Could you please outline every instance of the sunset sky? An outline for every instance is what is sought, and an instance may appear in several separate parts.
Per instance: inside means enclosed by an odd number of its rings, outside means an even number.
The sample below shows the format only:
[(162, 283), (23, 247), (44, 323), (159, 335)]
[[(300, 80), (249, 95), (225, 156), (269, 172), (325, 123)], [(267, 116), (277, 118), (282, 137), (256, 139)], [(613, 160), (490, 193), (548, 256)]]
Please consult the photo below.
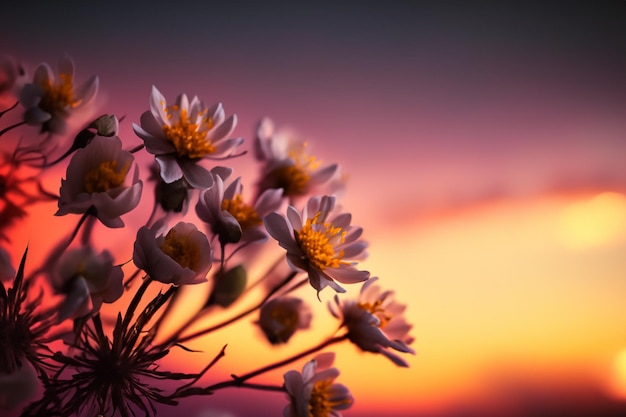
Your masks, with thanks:
[[(172, 99), (181, 92), (198, 96), (207, 104), (222, 101), (227, 114), (238, 114), (236, 134), (245, 138), (248, 150), (257, 121), (265, 116), (298, 132), (322, 161), (340, 163), (348, 185), (341, 204), (365, 230), (370, 255), (364, 265), (406, 305), (417, 355), (409, 358), (410, 369), (399, 369), (383, 358), (359, 352), (350, 344), (336, 348), (340, 381), (350, 388), (357, 402), (345, 417), (396, 416), (551, 415), (617, 415), (626, 412), (626, 37), (626, 2), (509, 5), (496, 2), (368, 2), (338, 5), (328, 2), (302, 4), (276, 3), (197, 4), (180, 1), (163, 6), (157, 2), (134, 7), (113, 2), (94, 5), (17, 2), (2, 12), (0, 55), (11, 55), (32, 72), (41, 61), (54, 66), (64, 52), (73, 57), (79, 81), (98, 74), (100, 87), (97, 112), (126, 115), (119, 135), (131, 146), (141, 143), (130, 127), (147, 108), (152, 84)], [(230, 348), (214, 379), (247, 371), (311, 345), (335, 325), (325, 308), (332, 295), (327, 289), (318, 303), (312, 290), (304, 293), (317, 312), (312, 331), (294, 337), (294, 344), (281, 350), (268, 346), (250, 327), (251, 320), (193, 345), (212, 355), (227, 342)], [(231, 390), (183, 403), (179, 409), (164, 408), (161, 415), (220, 416), (279, 416), (286, 402), (282, 394)], [(13, 231), (15, 263), (27, 242), (37, 254), (37, 230), (45, 226), (62, 230), (77, 219), (48, 219), (55, 207), (43, 208)], [(168, 365), (183, 364), (190, 372), (207, 360), (177, 352)], [(233, 166), (245, 176), (253, 168), (242, 159)], [(283, 369), (264, 378), (265, 383), (282, 381)], [(59, 177), (45, 179), (53, 188)]]

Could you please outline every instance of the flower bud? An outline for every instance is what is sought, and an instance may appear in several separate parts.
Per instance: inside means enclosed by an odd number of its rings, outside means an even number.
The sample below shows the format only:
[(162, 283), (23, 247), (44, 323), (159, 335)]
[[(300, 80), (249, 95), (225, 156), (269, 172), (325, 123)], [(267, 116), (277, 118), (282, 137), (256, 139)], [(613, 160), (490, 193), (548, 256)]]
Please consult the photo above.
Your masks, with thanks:
[(0, 247), (0, 281), (8, 282), (12, 281), (15, 277), (16, 272), (13, 266), (12, 267), (10, 256), (7, 251)]
[(238, 265), (227, 271), (220, 270), (214, 277), (214, 285), (209, 299), (206, 305), (211, 305), (216, 304), (225, 308), (229, 306), (235, 301), (236, 301), (246, 288), (247, 280), (247, 272), (243, 265)]
[(242, 230), (241, 226), (237, 220), (229, 213), (226, 211), (222, 211), (223, 216), (213, 227), (213, 231), (218, 235), (220, 243), (223, 245), (230, 243), (236, 243), (240, 241), (242, 236)]
[(119, 128), (119, 123), (118, 118), (114, 115), (102, 115), (92, 122), (89, 127), (96, 129), (98, 135), (103, 136), (109, 137), (117, 135)]

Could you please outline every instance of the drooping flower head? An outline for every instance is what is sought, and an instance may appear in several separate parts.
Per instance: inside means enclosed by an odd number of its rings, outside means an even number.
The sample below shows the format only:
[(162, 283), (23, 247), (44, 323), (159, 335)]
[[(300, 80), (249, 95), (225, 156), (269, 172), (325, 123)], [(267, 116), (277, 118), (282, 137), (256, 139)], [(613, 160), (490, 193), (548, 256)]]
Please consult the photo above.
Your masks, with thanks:
[(290, 338), (297, 330), (309, 328), (312, 316), (311, 310), (301, 299), (293, 297), (279, 297), (269, 301), (263, 305), (260, 311), (259, 319), (257, 323), (270, 343), (275, 344), (287, 343)]
[(20, 93), (20, 102), (26, 109), (24, 120), (30, 125), (41, 125), (41, 131), (62, 134), (66, 129), (66, 121), (75, 110), (88, 104), (96, 94), (98, 89), (98, 77), (94, 76), (77, 88), (74, 85), (74, 62), (68, 55), (62, 57), (59, 63), (59, 71), (56, 77), (48, 64), (43, 63), (36, 69), (32, 83), (24, 85)]
[[(196, 206), (196, 212), (199, 218), (211, 226), (213, 233), (220, 236), (221, 241), (225, 240), (229, 243), (242, 242), (253, 242), (266, 240), (267, 236), (263, 227), (263, 217), (280, 207), (282, 203), (282, 191), (278, 189), (265, 190), (252, 204), (246, 202), (243, 196), (243, 188), (240, 177), (226, 187), (224, 186), (225, 175), (217, 172), (212, 170), (215, 186), (202, 192)], [(233, 234), (233, 239), (229, 240), (227, 236), (221, 236), (229, 232)]]
[(275, 212), (265, 217), (265, 224), (268, 232), (287, 252), (287, 260), (292, 267), (303, 270), (308, 273), (310, 283), (319, 292), (328, 285), (338, 292), (346, 292), (337, 282), (349, 284), (365, 281), (369, 278), (369, 272), (355, 269), (356, 260), (360, 260), (366, 255), (365, 251), (367, 243), (359, 239), (362, 233), (361, 227), (350, 226), (351, 216), (348, 212), (330, 216), (335, 207), (335, 198), (331, 196), (311, 197), (301, 214), (292, 206), (288, 206), (286, 218)]
[(304, 365), (302, 372), (291, 370), (284, 374), (284, 382), (290, 401), (283, 411), (283, 417), (341, 417), (340, 411), (350, 408), (354, 402), (353, 398), (348, 389), (342, 384), (333, 383), (340, 373), (336, 368), (331, 368), (334, 358), (334, 353), (322, 353)]
[(78, 317), (98, 311), (102, 303), (111, 303), (117, 300), (123, 294), (123, 272), (121, 266), (113, 265), (113, 255), (106, 250), (98, 254), (90, 246), (69, 250), (62, 255), (51, 277), (53, 286), (57, 293), (65, 294), (65, 298), (59, 309), (59, 319), (63, 320), (71, 316)]
[(379, 285), (375, 285), (377, 278), (372, 278), (363, 284), (357, 300), (340, 301), (338, 297), (335, 297), (335, 304), (329, 304), (330, 312), (342, 321), (342, 325), (347, 328), (349, 340), (362, 350), (382, 354), (398, 366), (408, 367), (408, 363), (402, 358), (390, 350), (394, 349), (398, 352), (416, 354), (410, 346), (414, 339), (408, 334), (413, 326), (405, 321), (403, 314), (406, 306), (397, 302), (393, 299), (393, 291), (383, 291)]
[(191, 223), (179, 222), (165, 234), (156, 235), (159, 224), (152, 228), (142, 227), (138, 230), (134, 247), (133, 260), (136, 266), (144, 271), (152, 278), (163, 283), (178, 285), (195, 284), (206, 281), (206, 276), (212, 265), (212, 254), (210, 245), (206, 236)]
[(212, 179), (207, 169), (197, 163), (204, 158), (222, 158), (231, 156), (237, 146), (243, 142), (243, 138), (227, 138), (235, 128), (237, 119), (235, 115), (226, 118), (221, 102), (207, 109), (195, 95), (190, 102), (186, 94), (179, 95), (175, 104), (168, 106), (164, 96), (153, 86), (150, 98), (150, 110), (142, 114), (140, 121), (141, 125), (133, 124), (134, 131), (143, 141), (148, 152), (154, 155), (160, 167), (160, 175), (167, 184), (183, 178), (192, 188), (205, 189), (212, 187)]
[(91, 209), (102, 223), (108, 227), (117, 228), (125, 225), (119, 216), (132, 210), (139, 204), (142, 188), (142, 183), (138, 176), (137, 166), (130, 175), (134, 159), (131, 153), (122, 149), (122, 143), (118, 137), (105, 137), (97, 136), (85, 147), (77, 151), (68, 165), (66, 179), (61, 182), (60, 196), (58, 204), (59, 208), (56, 215), (64, 215), (69, 213), (80, 214), (84, 213)]
[(255, 140), (255, 153), (256, 159), (263, 163), (263, 170), (259, 184), (259, 192), (269, 189), (282, 189), (284, 196), (292, 199), (313, 194), (319, 194), (319, 187), (329, 181), (338, 172), (338, 165), (336, 164), (320, 167), (321, 163), (313, 156), (308, 153), (307, 143), (297, 139), (291, 134), (287, 132), (275, 132), (272, 120), (265, 118), (259, 123)]

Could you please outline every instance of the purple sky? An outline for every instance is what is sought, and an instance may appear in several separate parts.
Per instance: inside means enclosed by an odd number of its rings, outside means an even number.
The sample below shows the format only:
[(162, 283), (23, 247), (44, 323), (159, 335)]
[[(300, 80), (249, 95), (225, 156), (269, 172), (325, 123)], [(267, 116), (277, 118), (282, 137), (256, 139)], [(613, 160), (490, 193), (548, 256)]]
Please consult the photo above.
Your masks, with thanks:
[[(266, 115), (301, 132), (324, 161), (342, 163), (351, 178), (352, 198), (361, 199), (375, 188), (384, 195), (381, 201), (395, 200), (411, 212), (426, 207), (461, 203), (491, 195), (525, 195), (565, 186), (571, 188), (594, 186), (623, 189), (626, 177), (623, 161), (626, 125), (626, 7), (623, 2), (589, 2), (585, 5), (542, 4), (500, 5), (496, 2), (463, 3), (405, 2), (336, 5), (325, 2), (305, 5), (269, 2), (204, 5), (182, 2), (128, 7), (110, 2), (99, 5), (42, 3), (36, 7), (23, 2), (12, 5), (0, 29), (5, 51), (32, 66), (43, 60), (53, 63), (65, 51), (75, 58), (79, 78), (99, 73), (103, 95), (108, 98), (101, 110), (126, 115), (134, 122), (145, 108), (152, 83), (172, 98), (179, 93), (198, 94), (205, 102), (223, 101), (227, 112), (239, 114), (238, 134), (250, 139), (256, 120)], [(381, 214), (388, 208), (380, 205), (371, 212)]]

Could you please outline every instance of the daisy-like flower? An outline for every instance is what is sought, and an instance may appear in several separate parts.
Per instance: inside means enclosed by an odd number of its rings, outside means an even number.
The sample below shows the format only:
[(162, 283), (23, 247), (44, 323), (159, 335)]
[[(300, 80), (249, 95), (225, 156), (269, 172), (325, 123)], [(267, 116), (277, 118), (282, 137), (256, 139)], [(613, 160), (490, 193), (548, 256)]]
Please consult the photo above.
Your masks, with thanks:
[[(213, 233), (219, 235), (222, 241), (222, 235), (230, 231), (239, 236), (233, 236), (232, 242), (254, 242), (267, 240), (267, 236), (263, 228), (263, 217), (279, 208), (282, 203), (282, 190), (278, 189), (267, 190), (260, 195), (253, 204), (246, 203), (243, 197), (243, 186), (239, 177), (224, 189), (223, 176), (214, 174), (214, 187), (208, 190), (203, 191), (196, 206), (196, 211), (199, 218), (211, 226)], [(233, 226), (233, 221), (237, 223), (238, 227)]]
[(102, 302), (111, 303), (120, 298), (123, 292), (123, 272), (121, 266), (113, 265), (113, 255), (106, 250), (98, 254), (90, 246), (71, 250), (63, 254), (52, 276), (52, 285), (57, 292), (65, 294), (65, 299), (59, 308), (59, 319), (63, 320), (71, 316), (78, 317), (99, 311)]
[(66, 179), (61, 181), (60, 196), (56, 215), (64, 215), (69, 213), (82, 214), (91, 209), (102, 223), (108, 227), (117, 228), (125, 226), (120, 216), (134, 209), (138, 204), (141, 196), (142, 182), (138, 177), (138, 171), (136, 165), (132, 174), (128, 174), (135, 159), (131, 153), (122, 149), (122, 143), (118, 137), (109, 138), (96, 136), (85, 148), (78, 150), (72, 158), (67, 169)]
[(64, 133), (66, 129), (66, 121), (75, 110), (88, 104), (96, 94), (98, 89), (98, 77), (94, 76), (77, 88), (74, 85), (74, 62), (69, 56), (63, 56), (59, 63), (59, 72), (56, 78), (48, 63), (43, 63), (35, 70), (33, 82), (25, 85), (20, 92), (20, 102), (26, 109), (24, 120), (28, 125), (41, 125), (42, 132), (48, 132), (60, 134)]
[(276, 132), (272, 121), (265, 117), (258, 125), (254, 146), (256, 159), (264, 164), (262, 177), (258, 184), (260, 192), (269, 189), (282, 189), (285, 196), (291, 199), (315, 193), (319, 194), (318, 190), (320, 186), (328, 182), (338, 171), (338, 165), (336, 164), (320, 167), (321, 163), (313, 156), (308, 154), (307, 143), (296, 139), (288, 132)]
[(302, 372), (291, 370), (284, 374), (284, 384), (291, 402), (283, 410), (283, 417), (341, 417), (340, 411), (350, 408), (355, 401), (345, 385), (333, 383), (340, 373), (336, 368), (331, 368), (334, 358), (334, 352), (320, 354), (304, 365)]
[(141, 125), (133, 124), (134, 131), (144, 142), (147, 151), (154, 155), (160, 167), (160, 175), (167, 184), (183, 178), (192, 188), (205, 189), (212, 187), (212, 179), (208, 170), (197, 163), (205, 158), (222, 158), (231, 156), (237, 146), (243, 142), (242, 138), (227, 138), (235, 128), (237, 119), (235, 115), (226, 118), (223, 106), (219, 103), (207, 109), (195, 95), (190, 102), (186, 94), (179, 95), (175, 104), (168, 106), (164, 97), (154, 85), (150, 97), (150, 110), (142, 114), (140, 121)]
[(393, 299), (393, 291), (382, 291), (380, 286), (375, 284), (378, 278), (372, 278), (363, 284), (361, 291), (357, 300), (341, 301), (335, 296), (335, 304), (329, 304), (330, 311), (334, 316), (342, 321), (342, 325), (348, 329), (348, 339), (362, 350), (381, 354), (390, 359), (394, 364), (404, 367), (408, 367), (408, 363), (402, 358), (391, 351), (391, 349), (404, 353), (416, 354), (414, 350), (409, 346), (414, 340), (408, 333), (413, 326), (407, 323), (403, 315), (406, 306), (397, 302)]
[(311, 310), (301, 299), (293, 297), (281, 297), (270, 300), (261, 307), (259, 319), (257, 323), (271, 344), (276, 344), (286, 343), (297, 330), (309, 328), (312, 316)]
[(156, 236), (156, 231), (159, 227), (158, 223), (152, 228), (142, 227), (138, 231), (134, 247), (133, 260), (136, 266), (144, 271), (152, 278), (163, 283), (178, 285), (195, 284), (206, 281), (206, 276), (212, 265), (212, 251), (206, 235), (199, 231), (194, 224), (179, 222), (164, 235)]
[(265, 224), (268, 232), (287, 252), (287, 260), (292, 267), (306, 271), (312, 286), (319, 292), (328, 285), (338, 292), (346, 292), (336, 281), (349, 284), (365, 281), (369, 278), (369, 272), (355, 269), (356, 260), (360, 260), (366, 255), (365, 251), (367, 243), (359, 239), (362, 233), (361, 227), (350, 226), (351, 218), (350, 213), (342, 213), (330, 218), (331, 213), (335, 207), (335, 197), (331, 196), (311, 197), (301, 214), (292, 206), (288, 206), (286, 218), (274, 211), (265, 217)]

